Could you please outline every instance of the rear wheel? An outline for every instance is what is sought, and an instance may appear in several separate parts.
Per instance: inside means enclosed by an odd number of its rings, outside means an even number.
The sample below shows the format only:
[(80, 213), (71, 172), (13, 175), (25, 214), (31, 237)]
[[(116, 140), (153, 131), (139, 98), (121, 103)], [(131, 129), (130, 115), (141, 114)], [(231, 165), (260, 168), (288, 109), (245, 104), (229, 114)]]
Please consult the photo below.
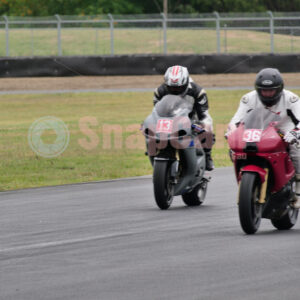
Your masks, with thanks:
[(160, 209), (165, 210), (169, 208), (172, 202), (173, 198), (173, 191), (174, 187), (170, 174), (170, 166), (168, 161), (155, 161), (154, 166), (153, 180), (154, 190), (155, 201)]
[(279, 219), (271, 219), (271, 223), (272, 223), (274, 227), (280, 230), (287, 230), (291, 228), (296, 224), (298, 215), (298, 209), (297, 209), (290, 207), (289, 207), (286, 213)]
[(202, 182), (198, 185), (190, 192), (183, 195), (182, 194), (182, 199), (184, 203), (188, 206), (197, 206), (201, 205), (204, 201), (206, 195), (207, 189), (208, 183), (207, 185), (207, 180), (202, 180)]
[(242, 228), (245, 233), (250, 234), (254, 234), (258, 229), (260, 225), (262, 212), (262, 206), (259, 202), (260, 188), (260, 183), (257, 177), (256, 173), (246, 172), (242, 175), (240, 186), (239, 199), (239, 213), (240, 223)]

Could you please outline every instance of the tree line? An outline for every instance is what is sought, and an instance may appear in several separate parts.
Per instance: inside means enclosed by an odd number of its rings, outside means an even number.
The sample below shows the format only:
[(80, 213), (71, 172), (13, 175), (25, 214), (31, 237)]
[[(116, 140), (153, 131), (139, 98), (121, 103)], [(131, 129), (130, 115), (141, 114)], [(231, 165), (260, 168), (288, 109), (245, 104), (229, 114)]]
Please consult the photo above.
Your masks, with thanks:
[[(51, 16), (56, 14), (67, 15), (95, 15), (111, 13), (112, 14), (140, 14), (161, 13), (163, 10), (163, 0), (73, 0), (0, 0), (0, 15), (15, 16)], [(223, 12), (264, 12), (268, 10), (274, 11), (291, 12), (300, 11), (300, 0), (210, 0), (168, 0), (168, 13), (210, 13), (214, 11)]]

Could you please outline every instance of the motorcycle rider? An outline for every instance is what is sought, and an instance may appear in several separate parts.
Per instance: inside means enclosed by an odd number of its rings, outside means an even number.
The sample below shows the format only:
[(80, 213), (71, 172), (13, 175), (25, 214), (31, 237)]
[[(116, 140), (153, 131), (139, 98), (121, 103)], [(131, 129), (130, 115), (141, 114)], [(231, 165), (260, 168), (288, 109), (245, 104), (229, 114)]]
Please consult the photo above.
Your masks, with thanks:
[(270, 114), (278, 114), (282, 118), (282, 122), (280, 122), (279, 128), (284, 134), (284, 140), (288, 143), (290, 143), (290, 156), (296, 171), (296, 198), (293, 204), (294, 208), (300, 208), (300, 149), (298, 145), (295, 141), (300, 139), (300, 104), (299, 97), (291, 91), (284, 89), (284, 82), (279, 70), (272, 68), (264, 68), (257, 74), (255, 82), (255, 90), (252, 91), (246, 94), (241, 98), (239, 108), (231, 120), (228, 126), (227, 136), (233, 131), (244, 118), (248, 111), (257, 108), (268, 110)]
[[(164, 75), (164, 82), (159, 87), (155, 89), (154, 93), (154, 97), (153, 101), (154, 105), (162, 99), (165, 95), (171, 94), (174, 95), (179, 95), (183, 97), (192, 97), (194, 104), (193, 112), (191, 118), (197, 128), (199, 126), (195, 124), (201, 124), (207, 136), (210, 135), (210, 140), (213, 141), (213, 124), (212, 119), (208, 112), (208, 100), (206, 92), (203, 88), (196, 84), (189, 75), (187, 68), (179, 65), (175, 65), (168, 68)], [(206, 170), (210, 171), (214, 169), (213, 161), (211, 155), (211, 147), (208, 148), (208, 143), (205, 143), (206, 147), (202, 150), (204, 150), (206, 155)]]

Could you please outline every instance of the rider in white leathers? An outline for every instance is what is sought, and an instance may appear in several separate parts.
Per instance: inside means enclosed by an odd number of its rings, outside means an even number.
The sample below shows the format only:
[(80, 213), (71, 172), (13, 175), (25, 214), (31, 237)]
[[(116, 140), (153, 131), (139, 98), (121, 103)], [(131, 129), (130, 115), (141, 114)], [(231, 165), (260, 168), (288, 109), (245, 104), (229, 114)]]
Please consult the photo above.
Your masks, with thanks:
[(247, 112), (252, 109), (256, 108), (260, 108), (264, 110), (268, 110), (272, 115), (274, 113), (279, 115), (283, 121), (280, 124), (279, 129), (285, 134), (284, 139), (286, 142), (290, 143), (290, 156), (293, 162), (296, 172), (296, 198), (294, 204), (294, 208), (300, 208), (300, 150), (298, 144), (292, 142), (300, 139), (300, 101), (298, 96), (290, 91), (284, 89), (284, 83), (280, 73), (277, 69), (267, 68), (261, 70), (257, 75), (255, 83), (255, 90), (248, 93), (241, 98), (240, 104), (238, 110), (230, 121), (226, 135), (228, 136), (232, 130), (234, 130), (240, 122), (242, 122)]

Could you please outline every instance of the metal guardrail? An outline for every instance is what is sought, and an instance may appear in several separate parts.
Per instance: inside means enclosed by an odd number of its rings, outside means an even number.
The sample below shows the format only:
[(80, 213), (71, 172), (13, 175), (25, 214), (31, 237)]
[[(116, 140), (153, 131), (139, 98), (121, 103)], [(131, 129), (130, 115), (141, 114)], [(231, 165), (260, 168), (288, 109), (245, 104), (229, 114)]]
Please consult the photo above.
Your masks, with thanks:
[[(128, 15), (114, 16), (110, 14), (97, 16), (65, 16), (57, 15), (50, 17), (10, 17), (4, 16), (0, 17), (0, 56), (20, 56), (55, 55), (92, 55), (106, 55), (147, 53), (148, 54), (169, 54), (180, 54), (189, 52), (193, 54), (204, 53), (225, 53), (237, 51), (238, 46), (232, 47), (234, 38), (230, 36), (230, 32), (247, 31), (255, 34), (264, 33), (263, 40), (268, 36), (269, 43), (256, 50), (261, 53), (300, 52), (300, 12), (288, 13), (273, 13), (269, 11), (265, 13), (227, 14), (215, 12), (210, 14), (192, 15), (177, 15), (171, 14), (167, 16), (163, 14), (151, 15)], [(207, 31), (216, 33), (205, 37), (199, 42), (195, 33), (198, 29), (199, 32)], [(290, 46), (285, 48), (275, 47), (276, 40), (279, 44), (281, 40), (286, 42), (288, 38)], [(200, 50), (202, 43), (211, 44), (210, 48)], [(183, 39), (193, 32), (193, 36), (188, 43)], [(180, 42), (182, 46), (191, 47), (187, 50), (179, 50)], [(243, 51), (247, 53), (256, 52), (249, 47)], [(139, 40), (142, 45), (146, 48), (138, 49)], [(248, 37), (241, 35), (240, 40), (244, 41)], [(52, 35), (56, 30), (56, 36), (55, 41)], [(79, 32), (79, 29), (85, 30), (85, 33)], [(100, 43), (104, 49), (99, 50)], [(151, 45), (148, 53), (147, 45)], [(95, 46), (91, 46), (93, 39)], [(151, 44), (158, 44), (156, 48)], [(150, 36), (145, 41), (146, 35)], [(178, 41), (175, 40), (178, 33)], [(90, 35), (87, 39), (85, 35)]]

